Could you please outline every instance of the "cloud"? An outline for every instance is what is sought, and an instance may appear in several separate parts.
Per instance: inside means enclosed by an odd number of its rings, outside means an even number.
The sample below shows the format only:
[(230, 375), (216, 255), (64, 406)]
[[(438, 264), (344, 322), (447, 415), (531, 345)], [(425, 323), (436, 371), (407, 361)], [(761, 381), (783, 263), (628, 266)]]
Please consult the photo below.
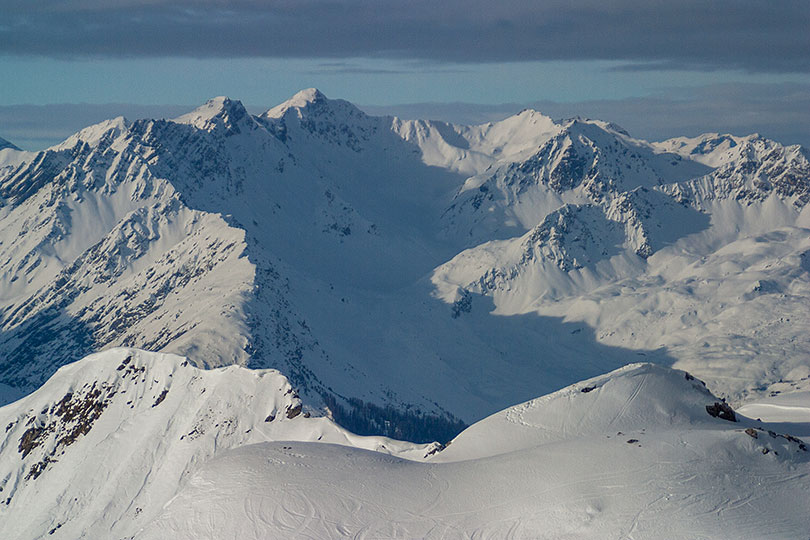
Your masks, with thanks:
[(358, 62), (350, 61), (334, 61), (332, 62), (320, 62), (312, 69), (302, 71), (302, 73), (313, 75), (329, 75), (342, 74), (355, 75), (362, 74), (389, 75), (406, 75), (432, 73), (446, 74), (451, 73), (466, 73), (470, 70), (458, 67), (449, 67), (445, 65), (431, 62), (417, 61), (404, 62), (398, 63), (399, 68), (394, 69), (390, 68), (374, 68), (365, 66)]
[(760, 72), (810, 72), (810, 11), (805, 0), (677, 0), (499, 0), (231, 0), (90, 0), (58, 1), (0, 0), (0, 53), (57, 57), (283, 57), (336, 58), (363, 57), (409, 58), (456, 62), (491, 62), (547, 60), (615, 60), (627, 62), (628, 69), (668, 69), (675, 66), (691, 69), (741, 69)]

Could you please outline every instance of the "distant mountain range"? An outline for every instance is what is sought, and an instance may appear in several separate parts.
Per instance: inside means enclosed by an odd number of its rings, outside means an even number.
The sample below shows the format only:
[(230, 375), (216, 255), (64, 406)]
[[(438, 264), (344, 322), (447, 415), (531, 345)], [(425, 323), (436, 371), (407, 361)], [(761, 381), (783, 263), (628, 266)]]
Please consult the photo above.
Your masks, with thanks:
[(174, 120), (110, 120), (85, 129), (43, 152), (22, 152), (0, 140), (0, 206), (0, 381), (9, 393), (34, 391), (61, 366), (116, 345), (182, 355), (201, 368), (237, 364), (253, 368), (275, 368), (286, 376), (314, 415), (327, 411), (349, 430), (423, 441), (448, 440), (467, 424), (511, 405), (642, 359), (691, 371), (732, 402), (767, 393), (770, 385), (797, 383), (810, 375), (810, 161), (806, 149), (761, 138), (714, 134), (651, 143), (636, 139), (614, 124), (588, 119), (553, 120), (531, 109), (496, 123), (472, 126), (368, 116), (349, 103), (309, 89), (261, 115), (251, 116), (238, 101), (219, 97)]

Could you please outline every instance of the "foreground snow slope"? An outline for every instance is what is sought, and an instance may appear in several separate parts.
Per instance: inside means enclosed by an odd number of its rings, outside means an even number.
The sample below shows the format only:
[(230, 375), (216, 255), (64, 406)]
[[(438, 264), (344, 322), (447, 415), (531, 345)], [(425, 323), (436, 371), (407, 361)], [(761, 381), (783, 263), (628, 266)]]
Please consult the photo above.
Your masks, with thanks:
[(706, 407), (719, 401), (699, 382), (682, 372), (646, 364), (635, 364), (503, 411), (468, 428), (445, 449), (421, 463), (354, 448), (316, 443), (264, 443), (236, 448), (205, 464), (158, 518), (134, 536), (138, 539), (178, 538), (258, 539), (265, 538), (616, 538), (721, 539), (804, 538), (810, 528), (810, 456), (803, 441), (768, 432), (769, 425), (741, 417), (737, 423), (709, 416)]
[(121, 348), (99, 353), (60, 369), (43, 387), (19, 401), (0, 408), (0, 520), (0, 538), (23, 540), (47, 537), (70, 539), (125, 538), (152, 521), (202, 463), (230, 448), (271, 440), (317, 440), (404, 455), (424, 456), (430, 448), (378, 437), (357, 437), (324, 418), (310, 418), (286, 378), (274, 370), (250, 370), (236, 366), (210, 370), (195, 369), (184, 357)]

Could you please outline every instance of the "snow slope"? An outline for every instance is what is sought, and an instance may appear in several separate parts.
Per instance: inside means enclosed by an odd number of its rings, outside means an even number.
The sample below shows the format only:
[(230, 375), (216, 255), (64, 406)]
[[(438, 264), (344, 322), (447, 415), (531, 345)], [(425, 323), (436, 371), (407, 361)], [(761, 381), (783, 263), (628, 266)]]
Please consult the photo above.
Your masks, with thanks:
[(184, 357), (119, 348), (92, 355), (61, 369), (33, 394), (0, 409), (3, 437), (0, 446), (0, 537), (20, 540), (42, 538), (125, 538), (152, 521), (203, 463), (229, 449), (258, 442), (282, 440), (323, 441), (393, 454), (422, 456), (433, 447), (404, 443), (380, 437), (357, 437), (323, 417), (312, 418), (285, 377), (274, 370), (249, 370), (236, 365), (207, 371), (191, 366)]
[(761, 395), (806, 363), (810, 351), (809, 302), (810, 161), (805, 150), (754, 136), (707, 135), (654, 143), (638, 140), (610, 122), (582, 119), (555, 121), (531, 109), (497, 123), (472, 126), (368, 116), (352, 105), (309, 88), (259, 116), (250, 115), (238, 101), (221, 96), (174, 120), (111, 120), (87, 128), (45, 152), (0, 151), (0, 382), (25, 393), (40, 387), (57, 368), (105, 347), (126, 346), (184, 355), (197, 366), (241, 365), (281, 370), (314, 409), (330, 408), (336, 419), (355, 430), (423, 440), (450, 439), (464, 425), (509, 406), (641, 359), (689, 369), (735, 403)]
[(801, 440), (769, 432), (770, 425), (741, 417), (739, 423), (711, 417), (705, 408), (719, 401), (697, 380), (683, 372), (646, 364), (635, 364), (500, 412), (471, 426), (442, 451), (418, 462), (358, 449), (319, 443), (264, 443), (236, 448), (205, 464), (157, 519), (136, 534), (135, 539), (251, 538), (623, 538), (720, 539), (803, 538), (809, 527), (810, 454)]

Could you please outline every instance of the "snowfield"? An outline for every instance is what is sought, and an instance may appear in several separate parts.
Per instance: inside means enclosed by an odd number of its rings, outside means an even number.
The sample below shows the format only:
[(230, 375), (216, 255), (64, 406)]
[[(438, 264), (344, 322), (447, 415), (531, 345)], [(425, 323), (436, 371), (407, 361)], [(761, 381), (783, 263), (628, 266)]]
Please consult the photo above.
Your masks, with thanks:
[(0, 506), (0, 536), (22, 540), (40, 538), (215, 538), (219, 539), (324, 538), (801, 538), (810, 526), (810, 456), (806, 442), (787, 433), (810, 433), (805, 395), (790, 403), (804, 403), (804, 417), (777, 418), (777, 424), (739, 416), (736, 422), (709, 415), (708, 409), (721, 402), (700, 381), (682, 371), (649, 364), (633, 364), (505, 410), (468, 427), (445, 448), (353, 435), (328, 419), (311, 417), (281, 373), (232, 367), (204, 371), (192, 366), (182, 357), (115, 348), (60, 369), (40, 390), (0, 411), (6, 434), (0, 453), (3, 502)]

